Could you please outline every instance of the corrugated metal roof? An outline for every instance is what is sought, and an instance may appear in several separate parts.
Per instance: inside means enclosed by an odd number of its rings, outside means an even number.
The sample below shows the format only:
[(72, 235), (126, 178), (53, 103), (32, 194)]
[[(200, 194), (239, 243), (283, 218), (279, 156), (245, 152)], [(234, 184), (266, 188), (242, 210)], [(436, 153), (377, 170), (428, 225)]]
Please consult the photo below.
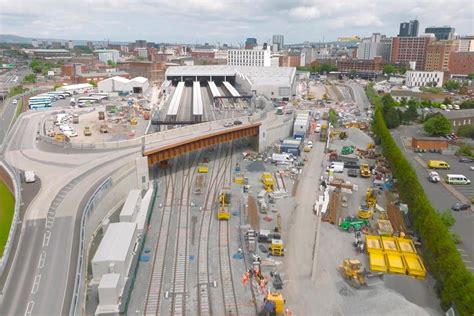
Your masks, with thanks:
[(440, 112), (442, 115), (449, 119), (461, 119), (465, 118), (465, 119), (474, 117), (474, 109), (465, 109), (461, 110), (455, 110)]

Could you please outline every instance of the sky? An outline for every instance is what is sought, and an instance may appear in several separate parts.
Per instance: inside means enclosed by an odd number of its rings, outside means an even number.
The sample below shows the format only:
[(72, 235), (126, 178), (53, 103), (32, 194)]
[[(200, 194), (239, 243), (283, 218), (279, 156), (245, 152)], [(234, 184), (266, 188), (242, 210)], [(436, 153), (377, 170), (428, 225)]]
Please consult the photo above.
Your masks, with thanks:
[(54, 38), (80, 40), (132, 41), (139, 39), (155, 42), (181, 43), (240, 44), (248, 37), (256, 37), (259, 43), (266, 42), (275, 34), (282, 34), (285, 38), (285, 44), (336, 40), (336, 37), (358, 35), (364, 37), (376, 32), (396, 37), (401, 22), (417, 18), (420, 23), (420, 34), (427, 26), (450, 25), (456, 28), (456, 33), (463, 35), (474, 35), (474, 0), (301, 0), (96, 0), (0, 0), (0, 34), (8, 34), (36, 38)]

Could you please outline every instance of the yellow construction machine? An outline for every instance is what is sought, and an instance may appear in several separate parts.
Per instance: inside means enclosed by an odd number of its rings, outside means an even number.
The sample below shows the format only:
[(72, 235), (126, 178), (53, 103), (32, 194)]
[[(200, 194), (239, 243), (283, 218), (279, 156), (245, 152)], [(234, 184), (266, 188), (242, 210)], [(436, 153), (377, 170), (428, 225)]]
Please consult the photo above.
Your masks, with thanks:
[(368, 164), (361, 164), (360, 167), (360, 173), (361, 177), (363, 177), (367, 178), (371, 176), (371, 174), (370, 169)]
[(226, 220), (230, 219), (230, 212), (229, 208), (231, 203), (231, 191), (229, 187), (223, 187), (220, 192), (218, 197), (219, 201), (218, 210), (217, 216), (219, 220)]
[(265, 172), (266, 173), (262, 173), (262, 182), (264, 185), (266, 191), (269, 192), (273, 192), (274, 188), (274, 181), (273, 176), (271, 173)]
[(375, 191), (372, 187), (368, 187), (366, 194), (365, 204), (360, 206), (357, 216), (362, 219), (367, 219), (372, 218), (377, 200), (377, 197)]
[(363, 286), (369, 286), (374, 284), (374, 282), (369, 282), (370, 278), (376, 277), (380, 278), (384, 275), (381, 273), (371, 273), (365, 270), (361, 262), (357, 259), (352, 259), (346, 258), (340, 267), (343, 277), (351, 286), (355, 288), (359, 288)]
[(266, 314), (273, 315), (283, 315), (285, 312), (285, 306), (284, 308), (285, 301), (282, 294), (280, 293), (272, 293), (270, 292), (265, 296), (264, 301), (264, 311)]

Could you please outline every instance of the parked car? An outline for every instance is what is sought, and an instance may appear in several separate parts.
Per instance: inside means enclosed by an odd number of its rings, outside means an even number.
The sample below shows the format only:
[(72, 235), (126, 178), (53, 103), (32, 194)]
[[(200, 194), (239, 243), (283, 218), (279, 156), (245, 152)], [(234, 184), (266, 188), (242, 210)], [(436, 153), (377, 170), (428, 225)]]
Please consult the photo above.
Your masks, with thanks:
[(25, 171), (24, 174), (24, 179), (26, 183), (32, 183), (36, 181), (36, 179), (34, 171)]
[(65, 130), (67, 131), (63, 131), (64, 135), (70, 137), (77, 137), (78, 135), (76, 131), (72, 130)]
[(469, 169), (472, 171), (474, 171), (474, 166), (470, 166)]
[(450, 208), (454, 211), (463, 211), (468, 210), (472, 207), (469, 204), (457, 202)]
[(225, 122), (224, 125), (224, 127), (232, 127), (233, 125), (233, 123), (231, 122)]
[(460, 157), (459, 160), (459, 162), (466, 163), (470, 163), (474, 161), (470, 158), (468, 157), (467, 157)]
[(242, 121), (238, 120), (236, 120), (232, 123), (235, 125), (241, 125), (242, 123)]

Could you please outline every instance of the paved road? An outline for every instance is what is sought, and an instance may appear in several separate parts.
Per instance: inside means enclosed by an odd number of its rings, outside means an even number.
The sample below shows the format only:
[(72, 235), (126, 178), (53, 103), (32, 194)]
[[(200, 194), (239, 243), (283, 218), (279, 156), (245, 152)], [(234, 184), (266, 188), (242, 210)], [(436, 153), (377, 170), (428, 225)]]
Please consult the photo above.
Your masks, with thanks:
[(71, 299), (71, 292), (77, 260), (78, 222), (83, 210), (81, 206), (87, 197), (87, 192), (99, 182), (102, 178), (140, 155), (139, 147), (111, 152), (43, 152), (36, 143), (35, 138), (40, 121), (49, 111), (32, 112), (22, 116), (12, 131), (5, 153), (6, 160), (15, 167), (25, 170), (33, 169), (44, 185), (29, 207), (23, 221), (19, 244), (3, 292), (4, 294), (0, 303), (0, 315), (34, 314), (39, 315), (57, 315), (67, 313)]
[(355, 98), (355, 102), (361, 106), (361, 110), (366, 110), (370, 108), (370, 103), (368, 99), (362, 86), (356, 82), (350, 81), (346, 84), (352, 89), (354, 100)]
[(3, 102), (3, 106), (0, 110), (1, 111), (0, 118), (0, 144), (3, 144), (4, 140), (15, 114), (16, 110), (16, 106), (17, 105), (13, 104), (13, 99), (8, 99)]
[[(435, 154), (430, 153), (416, 154), (410, 150), (406, 150), (401, 138), (406, 136), (413, 135), (418, 127), (401, 127), (397, 130), (392, 132), (395, 140), (401, 149), (405, 156), (410, 162), (414, 168), (423, 187), (434, 208), (442, 211), (451, 207), (454, 203), (460, 201), (440, 183), (432, 183), (428, 181), (427, 176), (428, 172), (426, 168), (419, 163), (413, 158), (417, 156), (425, 161), (432, 159), (444, 160), (450, 164), (451, 168), (448, 172), (439, 170), (440, 176), (449, 173), (457, 173), (464, 174), (474, 182), (474, 172), (468, 170), (469, 164), (459, 163), (454, 156)], [(451, 230), (459, 235), (463, 242), (457, 247), (466, 266), (474, 274), (474, 213), (469, 211), (462, 212), (451, 212), (456, 219), (456, 223)], [(455, 186), (455, 189), (468, 198), (474, 195), (474, 183), (469, 185), (463, 186)]]

